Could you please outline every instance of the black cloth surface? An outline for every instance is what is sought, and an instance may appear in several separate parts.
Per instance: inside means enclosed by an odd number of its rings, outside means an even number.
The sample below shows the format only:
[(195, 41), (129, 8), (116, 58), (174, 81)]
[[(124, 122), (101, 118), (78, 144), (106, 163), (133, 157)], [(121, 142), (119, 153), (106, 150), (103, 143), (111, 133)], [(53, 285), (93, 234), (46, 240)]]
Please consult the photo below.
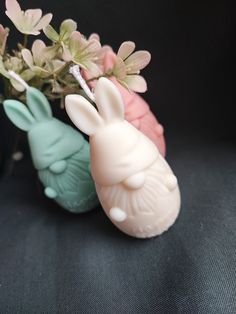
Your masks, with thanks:
[(100, 208), (87, 214), (76, 216), (66, 212), (40, 194), (35, 177), (27, 169), (31, 167), (27, 164), (24, 172), (24, 160), (15, 165), (16, 169), (11, 176), (2, 179), (0, 185), (0, 313), (8, 314), (19, 313), (70, 313), (89, 314), (132, 313), (136, 314), (169, 313), (231, 314), (236, 313), (235, 295), (236, 291), (236, 244), (235, 237), (236, 223), (235, 219), (236, 201), (236, 166), (235, 159), (236, 147), (232, 141), (215, 141), (211, 139), (194, 138), (190, 136), (176, 136), (169, 139), (169, 161), (178, 177), (182, 195), (182, 206), (180, 215), (176, 223), (169, 231), (158, 237), (147, 240), (139, 240), (124, 235), (113, 226)]

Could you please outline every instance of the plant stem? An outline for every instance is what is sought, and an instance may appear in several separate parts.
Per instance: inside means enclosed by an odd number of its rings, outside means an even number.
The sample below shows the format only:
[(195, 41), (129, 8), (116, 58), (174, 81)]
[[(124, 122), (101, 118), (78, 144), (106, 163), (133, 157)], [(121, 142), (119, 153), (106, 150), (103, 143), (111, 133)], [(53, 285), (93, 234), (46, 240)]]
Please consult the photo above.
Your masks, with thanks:
[(28, 34), (24, 34), (24, 38), (23, 47), (26, 48), (27, 47), (28, 39)]
[(69, 83), (65, 80), (59, 77), (58, 76), (57, 81), (58, 81), (63, 84), (67, 86), (68, 84)]
[(6, 78), (4, 78), (4, 95), (6, 99), (10, 96), (9, 93), (9, 80)]

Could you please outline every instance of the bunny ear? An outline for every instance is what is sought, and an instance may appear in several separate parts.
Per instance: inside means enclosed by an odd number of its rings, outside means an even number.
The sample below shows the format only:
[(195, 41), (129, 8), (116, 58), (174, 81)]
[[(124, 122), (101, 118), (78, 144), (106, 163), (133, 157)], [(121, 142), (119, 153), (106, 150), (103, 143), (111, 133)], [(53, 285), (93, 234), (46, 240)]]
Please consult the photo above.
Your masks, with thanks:
[(39, 122), (52, 117), (52, 111), (49, 103), (47, 99), (44, 94), (37, 89), (32, 87), (29, 87), (26, 92), (26, 94), (27, 104), (35, 118)]
[(103, 127), (104, 123), (102, 119), (99, 115), (96, 109), (92, 106), (90, 102), (88, 101), (83, 97), (79, 95), (68, 95), (65, 100), (66, 108), (66, 110), (69, 116), (72, 121), (81, 131), (90, 136), (91, 135), (95, 134), (98, 128)]
[(106, 122), (109, 122), (115, 119), (123, 120), (124, 118), (124, 105), (122, 97), (119, 91), (115, 85), (109, 79), (105, 78), (100, 78), (96, 86), (95, 91), (95, 96), (96, 104), (98, 108), (99, 112)]
[(5, 112), (10, 120), (19, 128), (25, 131), (29, 131), (32, 125), (36, 122), (35, 120), (25, 105), (18, 101), (14, 100), (5, 100), (3, 104)]

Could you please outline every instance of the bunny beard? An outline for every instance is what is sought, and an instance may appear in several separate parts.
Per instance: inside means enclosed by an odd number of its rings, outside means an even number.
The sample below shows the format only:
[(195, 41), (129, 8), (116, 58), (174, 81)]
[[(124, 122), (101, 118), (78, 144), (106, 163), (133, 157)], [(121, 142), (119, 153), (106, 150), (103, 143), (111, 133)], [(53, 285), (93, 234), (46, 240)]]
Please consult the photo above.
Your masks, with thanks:
[[(161, 172), (157, 162), (154, 162), (154, 164), (144, 171), (146, 176), (145, 183), (140, 189), (132, 190), (128, 189), (124, 184), (120, 183), (110, 186), (104, 186), (96, 185), (99, 198), (108, 216), (111, 208), (117, 207), (123, 210), (127, 216), (126, 220), (122, 222), (113, 222), (117, 227), (122, 226), (122, 230), (130, 235), (130, 231), (136, 236), (141, 238), (154, 236), (160, 234), (168, 229), (174, 222), (178, 215), (179, 209), (175, 206), (166, 206), (169, 202), (171, 198), (179, 197), (179, 192), (178, 185), (172, 192), (168, 189), (163, 181), (163, 175)], [(167, 208), (169, 210), (163, 210)], [(130, 225), (132, 225), (131, 230)]]
[[(68, 209), (72, 212), (76, 212), (80, 208), (86, 210), (96, 205), (97, 203), (97, 198), (96, 193), (92, 179), (90, 175), (88, 167), (88, 163), (80, 159), (80, 151), (67, 159), (67, 168), (63, 173), (59, 174), (54, 174), (47, 168), (39, 171), (39, 176), (41, 181), (45, 187), (49, 186), (56, 190), (58, 194), (58, 202), (64, 207)], [(62, 196), (68, 193), (74, 193), (74, 202), (69, 202)], [(89, 184), (91, 192), (85, 200), (84, 196), (83, 186), (85, 186), (86, 192)]]

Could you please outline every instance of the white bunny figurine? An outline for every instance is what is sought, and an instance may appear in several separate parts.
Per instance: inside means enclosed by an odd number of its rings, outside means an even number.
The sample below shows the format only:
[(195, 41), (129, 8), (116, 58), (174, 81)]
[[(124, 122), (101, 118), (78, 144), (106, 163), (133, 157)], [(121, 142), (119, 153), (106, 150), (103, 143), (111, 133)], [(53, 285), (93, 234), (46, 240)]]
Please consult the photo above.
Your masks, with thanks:
[(146, 238), (159, 235), (165, 231), (176, 221), (180, 208), (180, 194), (177, 180), (169, 166), (159, 152), (156, 146), (143, 134), (124, 119), (124, 104), (120, 93), (114, 84), (106, 78), (100, 78), (95, 89), (95, 101), (98, 111), (93, 106), (90, 102), (80, 95), (67, 95), (66, 100), (66, 110), (74, 124), (82, 131), (90, 136), (91, 171), (100, 201), (107, 215), (118, 228), (129, 235), (140, 238)]

